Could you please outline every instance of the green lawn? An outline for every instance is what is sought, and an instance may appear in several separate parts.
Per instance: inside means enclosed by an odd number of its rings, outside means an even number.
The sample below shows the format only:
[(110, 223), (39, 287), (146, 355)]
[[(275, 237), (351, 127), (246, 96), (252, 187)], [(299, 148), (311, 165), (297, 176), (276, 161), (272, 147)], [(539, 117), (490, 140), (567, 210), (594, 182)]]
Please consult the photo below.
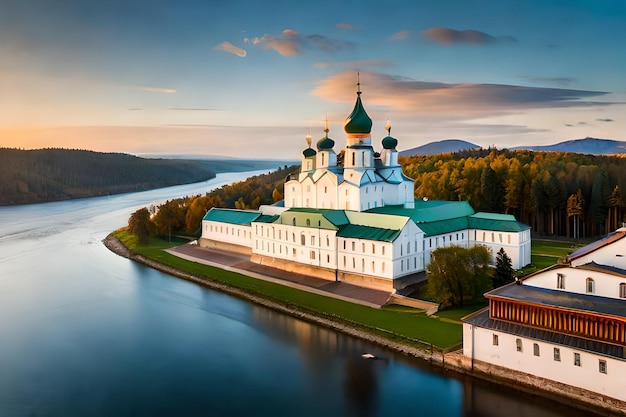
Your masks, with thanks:
[[(431, 344), (439, 348), (444, 349), (462, 342), (462, 331), (461, 318), (486, 306), (486, 301), (482, 300), (462, 306), (439, 311), (434, 317), (429, 317), (422, 311), (407, 307), (392, 305), (377, 309), (335, 299), (256, 279), (240, 274), (184, 260), (163, 251), (168, 248), (185, 243), (185, 240), (169, 241), (152, 237), (148, 245), (138, 245), (136, 238), (122, 229), (113, 233), (130, 249), (163, 264), (213, 280), (225, 283), (301, 311), (318, 315), (349, 324), (353, 327), (383, 336), (392, 340), (423, 348)], [(573, 245), (569, 242), (562, 242), (542, 240), (532, 240), (532, 264), (518, 273), (524, 275), (554, 264), (583, 244)]]
[(319, 315), (347, 323), (356, 328), (380, 335), (392, 340), (427, 349), (430, 344), (443, 349), (461, 343), (462, 339), (462, 325), (457, 321), (441, 320), (428, 316), (423, 312), (415, 309), (393, 306), (377, 309), (311, 293), (249, 277), (244, 275), (197, 263), (188, 261), (166, 253), (162, 250), (180, 244), (152, 238), (149, 245), (141, 246), (137, 244), (136, 239), (124, 231), (118, 231), (114, 234), (130, 249), (163, 264), (214, 280), (228, 284), (302, 311)]

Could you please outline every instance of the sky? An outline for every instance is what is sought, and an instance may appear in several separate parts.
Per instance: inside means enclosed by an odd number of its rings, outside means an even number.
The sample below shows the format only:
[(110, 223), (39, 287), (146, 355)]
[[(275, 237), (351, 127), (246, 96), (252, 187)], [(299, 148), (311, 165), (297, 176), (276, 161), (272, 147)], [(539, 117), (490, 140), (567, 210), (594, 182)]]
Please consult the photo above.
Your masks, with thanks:
[(300, 159), (308, 131), (315, 142), (324, 136), (325, 119), (337, 152), (345, 146), (343, 123), (354, 107), (358, 78), (364, 107), (373, 121), (372, 144), (377, 151), (388, 119), (400, 151), (444, 139), (462, 139), (481, 146), (504, 148), (523, 145), (545, 145), (588, 137), (626, 141), (626, 2), (619, 0), (379, 0), (254, 1), (242, 0), (0, 0), (0, 147), (34, 149), (54, 147), (148, 155), (219, 155), (246, 158)]

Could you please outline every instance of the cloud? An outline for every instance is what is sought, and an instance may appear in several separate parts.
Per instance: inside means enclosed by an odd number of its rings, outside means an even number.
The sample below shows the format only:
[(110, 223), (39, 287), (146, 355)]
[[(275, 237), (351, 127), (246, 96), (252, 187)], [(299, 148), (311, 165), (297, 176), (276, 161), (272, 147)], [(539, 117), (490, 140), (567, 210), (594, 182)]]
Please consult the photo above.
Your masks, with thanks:
[(141, 89), (145, 91), (157, 93), (171, 94), (175, 94), (177, 92), (175, 89), (167, 88), (154, 87), (142, 86)]
[(498, 43), (503, 42), (516, 42), (515, 38), (509, 36), (499, 37), (495, 37), (486, 33), (474, 30), (465, 30), (459, 31), (452, 29), (440, 27), (436, 27), (420, 32), (423, 36), (435, 42), (443, 45), (462, 44), (470, 44), (481, 45)]
[[(425, 114), (464, 118), (507, 113), (524, 109), (543, 108), (568, 108), (601, 105), (606, 106), (614, 103), (589, 101), (582, 99), (608, 94), (604, 92), (549, 88), (529, 87), (513, 85), (465, 83), (454, 84), (424, 81), (378, 73), (362, 71), (360, 77), (363, 95), (369, 106), (381, 106), (391, 110), (411, 114)], [(352, 70), (324, 78), (311, 94), (331, 101), (350, 102), (354, 100), (356, 88), (356, 75)]]
[(577, 80), (575, 78), (567, 77), (551, 77), (529, 76), (520, 76), (519, 78), (525, 81), (530, 82), (553, 84), (562, 86), (566, 86)]
[(395, 40), (402, 40), (407, 39), (411, 32), (407, 30), (402, 30), (392, 35), (390, 39)]
[(342, 23), (338, 23), (336, 26), (337, 28), (346, 29), (352, 30), (356, 28), (351, 24), (343, 22)]
[(243, 49), (238, 47), (227, 41), (225, 41), (215, 47), (214, 49), (223, 51), (240, 57), (246, 57), (247, 53), (247, 51)]
[(331, 53), (341, 50), (348, 49), (354, 47), (354, 43), (330, 38), (317, 34), (303, 35), (292, 29), (286, 29), (279, 35), (270, 35), (266, 34), (261, 37), (248, 38), (244, 38), (244, 42), (248, 42), (261, 47), (266, 50), (274, 50), (283, 56), (294, 56), (299, 54), (303, 49), (320, 50)]
[(607, 122), (613, 122), (614, 120), (610, 118), (599, 118), (597, 119), (596, 120), (596, 121)]
[(216, 109), (208, 108), (189, 108), (177, 107), (173, 107), (175, 108), (170, 108), (167, 110), (178, 111), (216, 111)]

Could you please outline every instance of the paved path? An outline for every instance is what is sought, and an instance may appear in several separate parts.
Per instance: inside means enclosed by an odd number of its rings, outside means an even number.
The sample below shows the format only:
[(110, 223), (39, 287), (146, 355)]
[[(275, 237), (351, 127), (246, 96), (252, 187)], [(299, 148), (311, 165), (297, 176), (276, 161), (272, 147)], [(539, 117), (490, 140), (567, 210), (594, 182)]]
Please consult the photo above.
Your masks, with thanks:
[(232, 271), (239, 272), (246, 275), (319, 294), (336, 298), (377, 308), (385, 305), (391, 296), (391, 292), (366, 288), (342, 282), (331, 281), (310, 276), (299, 274), (261, 265), (251, 262), (249, 255), (213, 249), (202, 248), (191, 243), (168, 249), (167, 252), (179, 257), (196, 262)]

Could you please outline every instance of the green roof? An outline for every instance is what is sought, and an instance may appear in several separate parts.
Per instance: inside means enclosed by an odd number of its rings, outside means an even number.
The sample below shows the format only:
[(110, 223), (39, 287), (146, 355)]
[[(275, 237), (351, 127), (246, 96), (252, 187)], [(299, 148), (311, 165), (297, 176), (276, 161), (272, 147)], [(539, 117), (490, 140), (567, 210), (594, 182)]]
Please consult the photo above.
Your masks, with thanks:
[(338, 237), (362, 239), (381, 241), (389, 242), (393, 242), (401, 232), (401, 230), (393, 230), (382, 228), (352, 224), (350, 224), (341, 228), (337, 233)]
[(385, 214), (410, 217), (416, 224), (426, 223), (453, 219), (473, 215), (475, 211), (467, 201), (451, 201), (415, 199), (415, 208), (406, 208), (401, 205), (379, 207), (366, 211), (370, 213)]
[(300, 227), (308, 227), (332, 230), (337, 230), (337, 228), (331, 221), (326, 218), (326, 214), (333, 211), (329, 209), (297, 208), (291, 208), (280, 214), (280, 223), (285, 224), (294, 225)]
[(225, 223), (242, 225), (249, 224), (261, 216), (261, 213), (256, 211), (248, 211), (232, 209), (211, 208), (203, 218), (203, 220), (220, 222)]
[(529, 229), (529, 226), (517, 221), (513, 215), (490, 213), (477, 213), (469, 217), (469, 228), (509, 232), (518, 232)]
[(432, 236), (464, 230), (468, 228), (468, 217), (461, 217), (457, 218), (425, 223), (421, 223), (417, 226), (425, 233), (426, 236)]

